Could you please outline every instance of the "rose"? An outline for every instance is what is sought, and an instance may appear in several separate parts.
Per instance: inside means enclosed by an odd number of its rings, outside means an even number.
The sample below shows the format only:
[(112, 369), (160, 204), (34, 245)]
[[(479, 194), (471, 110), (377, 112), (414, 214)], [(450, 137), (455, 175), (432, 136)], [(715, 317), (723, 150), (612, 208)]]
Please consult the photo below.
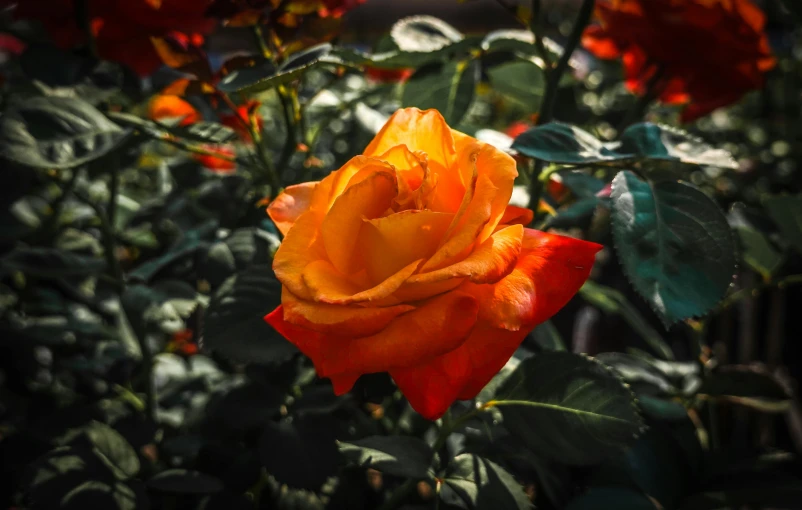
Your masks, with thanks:
[(321, 181), (289, 186), (268, 208), (269, 214), (285, 237), (274, 257), (273, 270), (282, 284), (282, 304), (264, 319), (314, 361), (318, 375), (330, 378), (337, 394), (347, 393), (361, 374), (388, 371), (415, 410), (431, 420), (441, 416), (456, 399), (472, 399), (508, 360), (526, 335), (566, 304), (587, 278), (600, 245), (523, 228), (532, 220), (532, 211), (508, 205), (517, 171), (513, 159), (495, 148), (449, 128), (436, 110), (403, 109), (393, 115), (364, 152)]
[[(216, 26), (216, 20), (204, 16), (211, 0), (86, 0), (86, 7), (89, 27), (96, 41), (99, 57), (106, 59), (121, 62), (127, 65), (140, 75), (149, 75), (162, 65), (164, 53), (179, 54), (182, 50), (169, 47), (185, 42), (191, 46), (199, 46), (203, 41), (202, 34), (207, 34)], [(74, 0), (0, 0), (0, 7), (13, 5), (15, 17), (22, 19), (32, 19), (40, 21), (58, 46), (64, 49), (69, 49), (87, 42), (85, 34), (77, 22), (79, 17)], [(182, 60), (191, 60), (199, 58), (190, 48)], [(171, 46), (165, 38), (175, 40)]]
[(774, 67), (776, 60), (772, 55), (764, 30), (765, 16), (750, 0), (599, 0), (596, 13), (602, 24), (589, 27), (583, 37), (583, 45), (598, 57), (608, 59), (622, 56), (628, 89), (640, 95), (653, 94), (666, 104), (687, 104), (680, 117), (683, 122), (692, 121), (718, 108), (735, 102), (748, 92), (762, 87), (765, 72)]

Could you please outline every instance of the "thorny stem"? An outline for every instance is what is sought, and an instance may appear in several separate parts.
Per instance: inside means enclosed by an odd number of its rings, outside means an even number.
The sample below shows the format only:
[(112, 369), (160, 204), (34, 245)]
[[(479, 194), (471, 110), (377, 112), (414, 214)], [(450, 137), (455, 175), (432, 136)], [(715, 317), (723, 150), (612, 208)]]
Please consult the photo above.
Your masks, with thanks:
[[(546, 79), (546, 88), (537, 121), (538, 126), (552, 121), (560, 82), (563, 74), (568, 69), (571, 57), (580, 42), (582, 34), (590, 21), (595, 7), (595, 0), (583, 0), (580, 10), (568, 40), (555, 67), (548, 69)], [(529, 189), (530, 197), (528, 207), (533, 210), (537, 208), (543, 191), (544, 185), (539, 176), (546, 164), (538, 159), (535, 163), (531, 178)], [(539, 0), (534, 0), (532, 5), (539, 4)], [(537, 41), (539, 35), (535, 34)]]

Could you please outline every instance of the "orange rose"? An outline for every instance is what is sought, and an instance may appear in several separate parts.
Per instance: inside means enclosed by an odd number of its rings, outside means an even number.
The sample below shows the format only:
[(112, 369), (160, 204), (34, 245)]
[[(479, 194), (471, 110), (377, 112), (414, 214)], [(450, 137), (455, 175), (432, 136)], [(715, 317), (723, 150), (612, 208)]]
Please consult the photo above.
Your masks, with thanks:
[(282, 285), (282, 304), (264, 319), (314, 361), (318, 375), (330, 378), (337, 394), (347, 393), (361, 374), (388, 371), (415, 410), (431, 420), (441, 416), (456, 399), (472, 399), (502, 367), (527, 334), (566, 304), (587, 278), (600, 245), (523, 228), (532, 220), (532, 211), (508, 205), (517, 171), (513, 158), (493, 147), (449, 128), (438, 111), (398, 110), (363, 152), (321, 181), (289, 186), (268, 208), (268, 213), (286, 237), (274, 257), (273, 268)]
[(765, 17), (762, 11), (748, 0), (599, 0), (596, 13), (602, 24), (588, 27), (582, 42), (586, 48), (600, 58), (623, 58), (627, 88), (641, 96), (647, 92), (648, 84), (653, 81), (660, 100), (667, 104), (688, 104), (682, 114), (683, 122), (692, 121), (718, 108), (735, 102), (748, 92), (763, 87), (765, 72), (774, 67), (776, 60), (772, 55), (764, 30)]

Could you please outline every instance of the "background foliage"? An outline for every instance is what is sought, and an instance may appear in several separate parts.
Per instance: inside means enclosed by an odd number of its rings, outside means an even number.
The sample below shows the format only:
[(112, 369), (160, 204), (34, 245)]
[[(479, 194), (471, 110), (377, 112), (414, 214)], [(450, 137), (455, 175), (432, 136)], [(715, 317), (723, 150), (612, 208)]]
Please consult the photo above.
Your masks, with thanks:
[[(419, 15), (395, 20), (387, 37), (340, 29), (334, 6), (303, 10), (304, 2), (254, 3), (249, 10), (232, 1), (215, 3), (215, 16), (229, 19), (198, 55), (169, 39), (159, 55), (168, 66), (142, 82), (124, 63), (101, 60), (91, 42), (68, 51), (53, 45), (37, 24), (3, 17), (2, 115), (0, 125), (4, 181), (0, 219), (0, 426), (1, 505), (22, 508), (215, 509), (503, 508), (638, 509), (799, 508), (802, 498), (797, 455), (802, 447), (802, 421), (795, 383), (802, 373), (798, 343), (802, 247), (802, 202), (798, 169), (802, 70), (796, 2), (764, 2), (778, 65), (761, 91), (680, 129), (676, 109), (640, 101), (623, 88), (619, 62), (595, 60), (576, 46), (594, 2), (554, 4), (547, 13), (501, 1), (486, 7), (505, 20), (506, 29), (465, 33), (439, 18)], [(361, 377), (351, 394), (334, 398), (328, 381), (317, 379), (310, 362), (261, 319), (280, 303), (280, 287), (269, 266), (281, 238), (263, 210), (282, 186), (320, 178), (362, 150), (390, 113), (402, 105), (438, 109), (452, 126), (515, 154), (521, 174), (512, 202), (537, 209), (536, 226), (603, 243), (593, 277), (563, 311), (535, 331), (475, 402), (459, 402), (441, 421), (429, 423), (413, 412), (385, 373)], [(167, 112), (156, 109), (158, 97), (169, 97)]]

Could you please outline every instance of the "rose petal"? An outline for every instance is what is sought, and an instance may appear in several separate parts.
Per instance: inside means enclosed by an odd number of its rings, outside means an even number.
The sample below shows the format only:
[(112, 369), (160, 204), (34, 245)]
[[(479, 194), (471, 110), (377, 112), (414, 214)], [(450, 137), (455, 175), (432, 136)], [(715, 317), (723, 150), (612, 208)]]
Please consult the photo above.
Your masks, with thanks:
[(549, 318), (567, 303), (589, 276), (595, 259), (595, 253), (601, 249), (600, 245), (564, 236), (550, 234), (530, 229), (524, 229), (523, 248), (513, 271), (497, 283), (490, 285), (477, 285), (467, 281), (460, 289), (477, 297), (481, 304), (480, 320), (492, 326), (513, 331), (529, 329)]
[(495, 283), (511, 272), (515, 266), (521, 252), (524, 229), (522, 225), (512, 225), (498, 231), (480, 245), (465, 259), (450, 266), (434, 271), (411, 276), (407, 283), (430, 283), (457, 278), (469, 278), (471, 282), (479, 284)]
[(302, 279), (311, 294), (311, 299), (324, 303), (344, 305), (365, 302), (373, 302), (374, 306), (385, 306), (400, 303), (396, 300), (387, 300), (417, 269), (422, 261), (414, 261), (374, 287), (367, 288), (353, 276), (349, 277), (339, 272), (332, 264), (325, 260), (316, 260), (304, 268)]
[(392, 148), (399, 145), (405, 145), (411, 152), (422, 151), (428, 155), (430, 164), (434, 162), (445, 168), (450, 168), (456, 154), (451, 130), (440, 113), (433, 109), (422, 111), (416, 108), (405, 108), (395, 112), (364, 151), (363, 155), (377, 157), (385, 153)]
[(299, 216), (307, 211), (310, 207), (313, 195), (319, 183), (315, 182), (308, 182), (287, 187), (267, 208), (267, 213), (274, 222), (281, 233), (286, 235)]
[(311, 299), (312, 297), (303, 279), (303, 271), (309, 264), (326, 256), (322, 241), (319, 235), (321, 225), (323, 218), (322, 214), (316, 211), (309, 211), (298, 217), (293, 226), (286, 234), (274, 256), (273, 263), (273, 269), (277, 279), (295, 295), (304, 299)]
[(520, 224), (525, 226), (530, 224), (534, 217), (534, 213), (531, 209), (510, 205), (509, 204), (506, 208), (502, 217), (499, 221), (499, 225), (505, 225)]
[(428, 258), (437, 250), (438, 246), (453, 218), (454, 214), (430, 211), (407, 210), (384, 217), (365, 221), (358, 241), (358, 250), (364, 254), (365, 266), (373, 282), (378, 283), (414, 261)]
[(284, 311), (284, 319), (288, 322), (321, 333), (355, 337), (372, 335), (381, 332), (395, 317), (415, 309), (414, 306), (405, 304), (386, 307), (368, 307), (333, 305), (303, 300), (295, 296), (283, 287), (281, 300)]
[(395, 175), (376, 165), (376, 171), (360, 182), (348, 188), (334, 202), (321, 225), (321, 236), (329, 259), (340, 272), (347, 274), (354, 273), (364, 266), (362, 256), (354, 251), (363, 222), (363, 218), (373, 219), (378, 217), (388, 209), (399, 192)]

